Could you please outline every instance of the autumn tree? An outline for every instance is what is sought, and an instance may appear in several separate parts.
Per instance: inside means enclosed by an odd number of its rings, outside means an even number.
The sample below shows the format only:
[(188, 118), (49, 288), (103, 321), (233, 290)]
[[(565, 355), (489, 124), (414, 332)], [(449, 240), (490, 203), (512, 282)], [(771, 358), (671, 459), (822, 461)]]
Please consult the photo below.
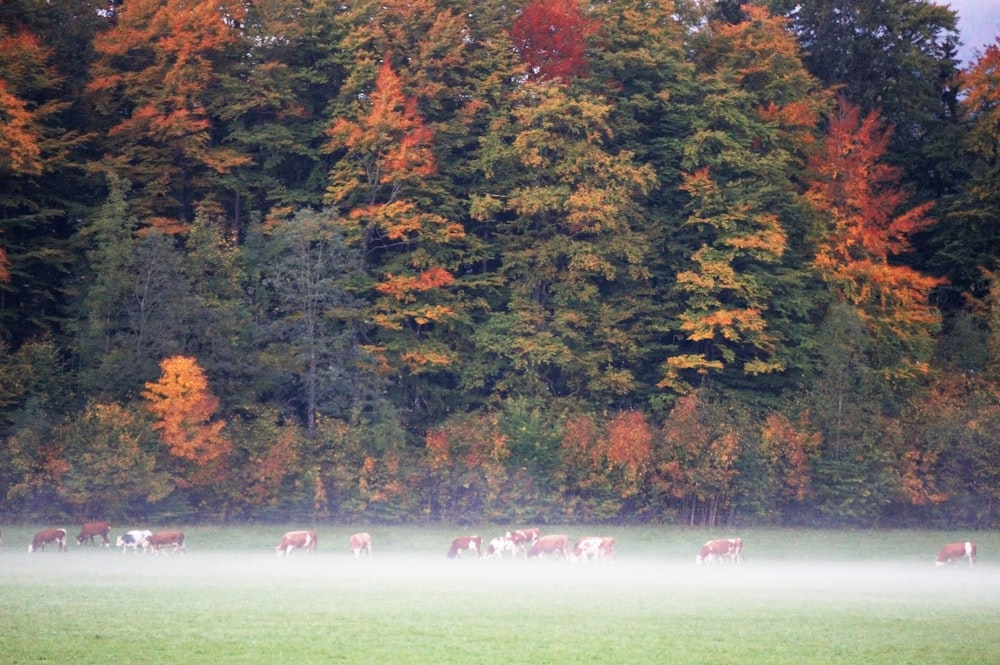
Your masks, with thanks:
[(862, 119), (858, 108), (843, 100), (836, 115), (832, 118), (823, 147), (809, 162), (814, 175), (807, 196), (812, 206), (823, 219), (814, 265), (837, 299), (855, 307), (875, 345), (872, 360), (887, 379), (909, 379), (927, 371), (927, 364), (940, 322), (938, 311), (929, 301), (930, 292), (943, 280), (923, 275), (908, 266), (896, 264), (892, 261), (909, 250), (911, 237), (934, 222), (929, 216), (931, 202), (906, 208), (906, 194), (898, 185), (899, 170), (882, 162), (890, 135), (873, 112)]
[(174, 479), (183, 487), (201, 487), (218, 484), (225, 471), (232, 444), (223, 433), (226, 423), (220, 419), (213, 420), (219, 407), (219, 401), (209, 388), (207, 379), (195, 358), (183, 356), (165, 358), (160, 364), (162, 374), (157, 381), (147, 383), (143, 396), (148, 402), (147, 406), (155, 418), (153, 429), (157, 431), (170, 456), (180, 463), (183, 475)]
[(703, 91), (693, 128), (682, 147), (683, 189), (688, 198), (685, 224), (672, 235), (672, 244), (690, 253), (679, 263), (672, 298), (677, 304), (675, 327), (681, 341), (666, 359), (661, 387), (683, 391), (710, 375), (721, 375), (736, 383), (744, 377), (761, 377), (793, 369), (800, 362), (795, 343), (805, 337), (812, 298), (802, 263), (805, 232), (803, 205), (792, 179), (795, 170), (802, 167), (827, 97), (802, 65), (797, 44), (788, 31), (785, 21), (756, 6), (745, 6), (746, 19), (734, 24), (715, 21), (700, 39), (697, 52), (698, 82)]
[(166, 470), (158, 468), (151, 441), (152, 433), (144, 414), (134, 412), (117, 404), (92, 404), (60, 428), (60, 436), (65, 439), (68, 464), (59, 484), (59, 493), (72, 508), (74, 514), (82, 517), (137, 516), (146, 514), (144, 509), (168, 496), (175, 489)]
[(492, 243), (503, 259), (495, 271), (503, 287), (474, 338), (479, 352), (467, 380), (487, 381), (497, 392), (537, 396), (569, 394), (617, 399), (636, 389), (635, 359), (644, 353), (638, 341), (637, 293), (649, 276), (650, 246), (642, 223), (640, 203), (656, 180), (651, 167), (636, 162), (632, 153), (613, 148), (613, 128), (607, 123), (612, 106), (607, 100), (551, 80), (526, 84), (515, 94), (510, 112), (495, 115), (489, 134), (484, 137), (477, 166), (484, 180), (483, 193), (472, 197), (471, 213), (479, 223), (491, 226)]
[(896, 128), (887, 147), (886, 161), (901, 168), (905, 181), (913, 187), (917, 202), (953, 193), (963, 178), (961, 159), (954, 147), (963, 134), (957, 117), (961, 89), (957, 86), (959, 37), (957, 10), (947, 4), (922, 0), (883, 0), (875, 3), (864, 0), (813, 0), (802, 4), (793, 0), (771, 0), (768, 4), (778, 12), (789, 17), (791, 27), (800, 42), (806, 67), (826, 88), (834, 88), (865, 115), (876, 112), (881, 123)]
[(89, 89), (95, 104), (108, 126), (101, 168), (129, 178), (135, 186), (129, 209), (145, 225), (152, 225), (169, 234), (185, 230), (197, 206), (212, 206), (225, 219), (215, 188), (215, 178), (248, 161), (247, 157), (219, 144), (213, 114), (218, 90), (226, 73), (220, 64), (228, 50), (237, 43), (236, 27), (242, 20), (245, 4), (236, 2), (169, 0), (131, 0), (116, 6), (114, 26), (96, 38), (94, 44), (100, 56), (95, 64)]
[(445, 325), (456, 316), (446, 291), (455, 280), (453, 267), (441, 252), (464, 237), (462, 226), (431, 210), (421, 192), (426, 192), (424, 182), (436, 172), (436, 161), (431, 148), (433, 133), (418, 112), (415, 98), (405, 95), (388, 53), (381, 66), (373, 90), (359, 101), (355, 119), (340, 117), (330, 126), (328, 147), (337, 160), (331, 172), (326, 201), (343, 211), (343, 225), (349, 244), (359, 249), (374, 282), (370, 294), (373, 301), (370, 317), (379, 333), (378, 341), (368, 349), (384, 357), (388, 367), (402, 368), (417, 373), (448, 365), (452, 360), (446, 347), (432, 333), (436, 326)]
[(773, 481), (772, 494), (779, 511), (787, 518), (792, 511), (801, 506), (814, 490), (813, 467), (822, 439), (820, 433), (813, 430), (806, 413), (795, 423), (783, 414), (772, 412), (767, 415), (761, 428), (761, 446), (764, 458), (768, 462)]
[(503, 511), (499, 511), (505, 491), (509, 489), (507, 463), (510, 453), (507, 437), (501, 431), (496, 413), (456, 416), (443, 423), (441, 427), (428, 431), (425, 439), (427, 462), (434, 483), (427, 498), (428, 508), (443, 519), (469, 519), (475, 515), (478, 519), (497, 520), (504, 518)]
[(652, 487), (666, 499), (665, 503), (674, 507), (679, 517), (691, 525), (700, 524), (713, 526), (721, 520), (724, 511), (732, 507), (742, 443), (739, 434), (723, 422), (713, 422), (719, 414), (702, 391), (693, 391), (680, 397), (664, 422), (654, 447)]
[(531, 77), (538, 80), (554, 80), (566, 82), (573, 78), (585, 75), (588, 69), (587, 40), (598, 32), (600, 23), (595, 18), (586, 15), (577, 0), (534, 0), (525, 6), (511, 27), (511, 40), (516, 50), (528, 65)]

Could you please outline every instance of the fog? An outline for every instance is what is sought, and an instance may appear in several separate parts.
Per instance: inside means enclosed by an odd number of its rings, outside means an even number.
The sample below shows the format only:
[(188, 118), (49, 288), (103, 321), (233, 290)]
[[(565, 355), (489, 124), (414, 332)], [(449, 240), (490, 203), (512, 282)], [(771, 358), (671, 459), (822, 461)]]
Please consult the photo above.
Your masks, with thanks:
[(241, 589), (327, 589), (340, 593), (365, 592), (464, 593), (484, 596), (519, 589), (529, 596), (604, 594), (640, 598), (723, 598), (740, 602), (757, 602), (774, 599), (811, 601), (821, 597), (835, 603), (908, 599), (919, 602), (945, 602), (1000, 607), (1000, 567), (982, 563), (971, 569), (966, 561), (938, 568), (930, 561), (821, 561), (749, 560), (742, 563), (696, 566), (693, 556), (688, 559), (618, 557), (615, 562), (583, 563), (554, 559), (532, 560), (482, 560), (469, 557), (451, 560), (442, 555), (388, 553), (358, 560), (348, 554), (321, 551), (311, 556), (298, 552), (283, 558), (268, 552), (193, 552), (163, 555), (122, 554), (113, 550), (28, 553), (5, 552), (0, 558), (0, 587), (45, 576), (46, 583), (85, 586), (123, 585), (139, 587), (223, 587)]

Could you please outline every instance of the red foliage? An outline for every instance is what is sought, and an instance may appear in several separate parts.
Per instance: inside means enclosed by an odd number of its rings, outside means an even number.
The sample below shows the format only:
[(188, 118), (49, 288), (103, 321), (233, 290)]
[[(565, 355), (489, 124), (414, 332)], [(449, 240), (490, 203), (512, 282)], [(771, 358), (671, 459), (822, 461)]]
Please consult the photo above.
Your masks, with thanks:
[(586, 74), (588, 64), (586, 39), (599, 30), (599, 21), (584, 16), (576, 0), (535, 0), (527, 6), (512, 26), (511, 37), (515, 47), (524, 62), (530, 66), (531, 77), (538, 80), (547, 79), (566, 81)]

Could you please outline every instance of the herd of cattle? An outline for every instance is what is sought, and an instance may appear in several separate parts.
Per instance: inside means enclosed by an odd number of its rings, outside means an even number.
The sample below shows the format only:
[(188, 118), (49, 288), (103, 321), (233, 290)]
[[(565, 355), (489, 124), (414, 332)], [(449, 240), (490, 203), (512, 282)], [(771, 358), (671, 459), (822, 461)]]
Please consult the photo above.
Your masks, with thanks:
[[(514, 558), (531, 558), (554, 557), (583, 562), (598, 561), (614, 562), (616, 541), (613, 537), (587, 536), (577, 539), (571, 549), (569, 536), (565, 534), (541, 535), (537, 526), (509, 531), (490, 540), (484, 550), (482, 536), (466, 535), (455, 538), (447, 552), (447, 558), (458, 558), (467, 553), (482, 559), (503, 559), (507, 552)], [(124, 553), (131, 549), (134, 553), (151, 551), (156, 555), (167, 551), (185, 553), (184, 534), (180, 531), (130, 530), (119, 536), (115, 543)], [(740, 537), (707, 541), (700, 549), (695, 560), (697, 565), (724, 563), (740, 564), (743, 560), (743, 543)], [(311, 529), (285, 532), (275, 550), (279, 556), (289, 556), (298, 548), (307, 554), (315, 554), (318, 543), (317, 533)], [(967, 541), (946, 544), (935, 557), (936, 566), (949, 564), (966, 557), (970, 566), (975, 566), (977, 554), (976, 543)], [(53, 544), (61, 551), (65, 551), (67, 531), (62, 528), (50, 528), (37, 531), (28, 547), (29, 553), (45, 549), (46, 545)], [(110, 547), (111, 525), (104, 521), (84, 523), (76, 539), (78, 546), (88, 542), (94, 546), (96, 537), (101, 539), (100, 546)], [(368, 532), (352, 534), (347, 542), (355, 558), (372, 555), (372, 538)]]

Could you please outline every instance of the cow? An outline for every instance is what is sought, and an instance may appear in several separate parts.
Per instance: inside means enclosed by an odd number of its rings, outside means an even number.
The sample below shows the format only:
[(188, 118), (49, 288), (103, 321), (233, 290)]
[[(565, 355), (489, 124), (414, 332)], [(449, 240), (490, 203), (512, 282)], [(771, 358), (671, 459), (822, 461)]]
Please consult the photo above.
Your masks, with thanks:
[(372, 553), (372, 542), (370, 534), (366, 532), (361, 532), (350, 535), (349, 543), (349, 547), (356, 558), (360, 558), (363, 553), (370, 557)]
[(950, 564), (963, 557), (968, 557), (969, 561), (970, 567), (975, 565), (977, 551), (976, 544), (972, 542), (967, 541), (947, 544), (940, 550), (935, 560), (935, 565), (939, 567), (946, 564)]
[(307, 554), (315, 554), (317, 543), (317, 536), (315, 531), (308, 530), (289, 531), (283, 535), (278, 546), (274, 547), (279, 556), (289, 556), (296, 549), (302, 549)]
[(183, 554), (185, 551), (185, 538), (183, 533), (179, 531), (165, 531), (151, 534), (146, 540), (144, 547), (144, 553), (147, 548), (152, 550), (154, 555), (158, 555), (163, 548), (173, 547), (173, 552), (179, 552)]
[(705, 543), (696, 557), (696, 565), (709, 564), (713, 564), (717, 561), (721, 561), (725, 560), (735, 563), (740, 563), (742, 560), (742, 540), (738, 537), (726, 539), (712, 540)]
[(149, 530), (131, 530), (119, 536), (116, 541), (116, 546), (121, 548), (124, 555), (128, 549), (132, 549), (134, 553), (138, 553), (140, 546), (145, 551), (147, 547), (147, 540), (153, 533)]
[(574, 561), (581, 561), (585, 563), (592, 561), (614, 561), (615, 544), (616, 542), (614, 538), (597, 536), (588, 536), (578, 539), (574, 546), (572, 553)]
[(78, 545), (82, 545), (85, 541), (89, 541), (92, 546), (95, 544), (94, 538), (99, 536), (102, 540), (101, 546), (110, 547), (111, 542), (110, 537), (111, 525), (105, 521), (95, 521), (89, 522), (83, 524), (80, 532), (76, 539)]
[(539, 539), (539, 529), (535, 527), (530, 528), (520, 529), (506, 532), (505, 537), (513, 543), (515, 556), (517, 556), (517, 552), (521, 552), (526, 556), (529, 548)]
[(570, 558), (569, 539), (568, 535), (547, 535), (540, 537), (532, 544), (527, 553), (527, 558), (533, 558), (551, 554), (559, 556), (566, 559)]
[(483, 558), (490, 559), (503, 559), (503, 553), (508, 550), (516, 558), (518, 549), (513, 540), (505, 536), (500, 536), (490, 540)]
[(599, 549), (599, 554), (598, 559), (613, 562), (615, 557), (616, 540), (612, 537), (603, 537)]
[(447, 554), (448, 558), (462, 557), (463, 552), (468, 551), (474, 552), (477, 558), (482, 557), (482, 540), (480, 536), (476, 535), (470, 536), (462, 536), (454, 539)]
[(40, 550), (44, 550), (45, 545), (53, 542), (58, 545), (58, 551), (62, 552), (66, 550), (66, 530), (61, 528), (49, 528), (37, 532), (28, 547), (28, 552), (31, 553)]

